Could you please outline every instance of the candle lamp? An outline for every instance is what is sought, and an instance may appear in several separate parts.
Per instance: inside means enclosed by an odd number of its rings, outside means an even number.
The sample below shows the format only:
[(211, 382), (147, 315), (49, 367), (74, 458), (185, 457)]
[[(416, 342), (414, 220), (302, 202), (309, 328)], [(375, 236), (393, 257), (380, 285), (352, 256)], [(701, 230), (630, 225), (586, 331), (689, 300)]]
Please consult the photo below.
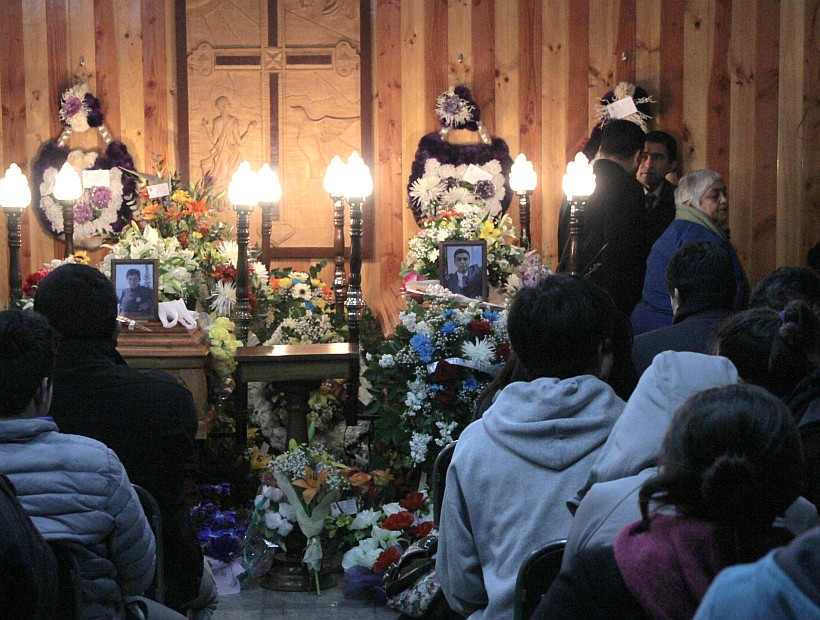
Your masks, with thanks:
[(22, 240), (21, 225), (21, 218), (25, 209), (31, 202), (31, 192), (26, 178), (17, 165), (12, 163), (0, 181), (0, 204), (8, 219), (9, 275), (10, 298), (13, 302), (22, 298), (22, 279), (19, 258), (19, 252)]
[(530, 199), (537, 182), (537, 177), (532, 162), (528, 161), (523, 154), (519, 154), (512, 167), (509, 181), (512, 189), (518, 196), (521, 233), (520, 234), (520, 244), (525, 250), (529, 250), (531, 245), (530, 226)]
[(65, 259), (74, 254), (74, 242), (73, 238), (74, 226), (74, 207), (82, 194), (83, 189), (80, 177), (69, 163), (65, 162), (62, 166), (56, 178), (53, 193), (54, 197), (61, 204), (63, 217), (63, 229), (65, 240)]
[(595, 175), (591, 164), (583, 153), (579, 151), (576, 155), (575, 160), (567, 164), (567, 173), (563, 176), (562, 187), (566, 195), (570, 208), (569, 234), (570, 240), (570, 275), (580, 275), (580, 240), (583, 230), (586, 204), (589, 197), (595, 190)]
[[(373, 182), (369, 169), (355, 150), (348, 159), (344, 178), (343, 193), (350, 207), (350, 276), (344, 306), (347, 312), (349, 340), (351, 344), (358, 345), (360, 340), (359, 328), (365, 304), (361, 287), (361, 277), (362, 255), (361, 243), (363, 222), (362, 215), (364, 203), (373, 190)], [(351, 363), (349, 380), (346, 384), (346, 421), (348, 425), (356, 424), (358, 417), (358, 395), (359, 361), (358, 355), (356, 361)]]
[(272, 220), (278, 220), (278, 205), (282, 196), (282, 190), (278, 175), (274, 172), (268, 164), (264, 163), (257, 174), (258, 189), (259, 193), (257, 201), (262, 211), (262, 218), (261, 231), (262, 237), (261, 252), (261, 259), (266, 268), (270, 270), (271, 254), (270, 238), (272, 230)]
[(243, 161), (233, 175), (228, 190), (228, 200), (232, 203), (237, 214), (237, 237), (238, 253), (236, 279), (236, 305), (234, 311), (233, 320), (236, 326), (237, 339), (246, 345), (251, 321), (250, 305), (248, 293), (249, 270), (248, 261), (248, 252), (250, 215), (258, 200), (257, 177), (251, 170), (249, 162)]
[(345, 205), (344, 192), (344, 186), (346, 171), (346, 166), (339, 156), (333, 156), (325, 175), (323, 185), (325, 190), (330, 196), (333, 203), (334, 225), (334, 265), (335, 263), (333, 286), (335, 304), (334, 308), (337, 322), (341, 323), (344, 319), (344, 304), (346, 296), (345, 252), (344, 231), (344, 209)]

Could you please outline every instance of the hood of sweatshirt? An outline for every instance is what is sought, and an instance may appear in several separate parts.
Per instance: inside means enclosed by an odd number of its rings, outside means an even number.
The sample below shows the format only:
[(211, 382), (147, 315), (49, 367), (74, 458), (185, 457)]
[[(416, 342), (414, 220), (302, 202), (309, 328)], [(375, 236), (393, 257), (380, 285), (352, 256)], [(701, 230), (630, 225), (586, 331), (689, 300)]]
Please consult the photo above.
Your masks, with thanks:
[(592, 484), (632, 476), (647, 468), (656, 465), (663, 439), (675, 412), (689, 397), (702, 390), (738, 383), (738, 375), (734, 365), (726, 358), (698, 353), (666, 351), (657, 355), (644, 373), (595, 462), (586, 485), (568, 502), (577, 506)]
[(625, 404), (608, 385), (590, 374), (569, 379), (540, 378), (533, 381), (512, 383), (503, 389), (492, 406), (486, 411), (482, 419), (489, 440), (528, 461), (551, 470), (561, 471), (569, 467), (603, 444)]

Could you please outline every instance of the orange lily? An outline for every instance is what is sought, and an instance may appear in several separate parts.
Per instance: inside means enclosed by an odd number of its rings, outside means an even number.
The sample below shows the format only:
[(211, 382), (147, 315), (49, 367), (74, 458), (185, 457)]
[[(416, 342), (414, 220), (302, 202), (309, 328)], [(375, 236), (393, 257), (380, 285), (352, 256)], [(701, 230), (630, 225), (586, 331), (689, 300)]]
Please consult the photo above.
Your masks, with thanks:
[(325, 469), (317, 476), (311, 467), (305, 465), (305, 474), (304, 478), (298, 479), (292, 482), (293, 486), (297, 486), (305, 489), (303, 492), (303, 498), (306, 504), (310, 504), (331, 472), (329, 469)]

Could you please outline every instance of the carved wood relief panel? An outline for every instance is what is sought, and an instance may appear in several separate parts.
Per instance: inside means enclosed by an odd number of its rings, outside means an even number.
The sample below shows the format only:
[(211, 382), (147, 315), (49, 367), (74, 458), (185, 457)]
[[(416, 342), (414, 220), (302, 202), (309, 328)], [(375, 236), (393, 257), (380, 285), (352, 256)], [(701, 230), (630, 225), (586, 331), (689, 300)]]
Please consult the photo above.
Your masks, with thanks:
[[(187, 130), (188, 168), (192, 180), (210, 172), (225, 189), (234, 170), (246, 158), (256, 170), (266, 161), (280, 175), (284, 195), (273, 223), (272, 244), (275, 258), (315, 258), (332, 255), (333, 235), (331, 203), (321, 184), (332, 155), (345, 158), (356, 149), (372, 167), (371, 103), (368, 2), (359, 0), (185, 0), (183, 29), (186, 43), (185, 82), (187, 105), (180, 131)], [(365, 255), (372, 255), (373, 208), (366, 223)], [(233, 212), (225, 200), (219, 218), (233, 223)], [(253, 226), (252, 241), (259, 239), (259, 226)]]

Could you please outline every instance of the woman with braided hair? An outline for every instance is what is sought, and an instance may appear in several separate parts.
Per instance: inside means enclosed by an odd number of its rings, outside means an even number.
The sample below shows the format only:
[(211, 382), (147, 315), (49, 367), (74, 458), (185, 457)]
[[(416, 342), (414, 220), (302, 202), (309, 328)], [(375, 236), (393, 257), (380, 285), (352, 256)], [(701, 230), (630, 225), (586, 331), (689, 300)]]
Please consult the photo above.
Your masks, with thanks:
[(642, 518), (620, 530), (613, 547), (592, 547), (582, 550), (556, 580), (532, 618), (691, 618), (714, 577), (726, 566), (756, 561), (771, 550), (787, 543), (793, 534), (771, 524), (801, 493), (804, 466), (799, 434), (788, 408), (777, 398), (757, 386), (733, 385), (706, 390), (693, 396), (677, 411), (663, 442), (658, 475), (645, 481), (639, 496)]

